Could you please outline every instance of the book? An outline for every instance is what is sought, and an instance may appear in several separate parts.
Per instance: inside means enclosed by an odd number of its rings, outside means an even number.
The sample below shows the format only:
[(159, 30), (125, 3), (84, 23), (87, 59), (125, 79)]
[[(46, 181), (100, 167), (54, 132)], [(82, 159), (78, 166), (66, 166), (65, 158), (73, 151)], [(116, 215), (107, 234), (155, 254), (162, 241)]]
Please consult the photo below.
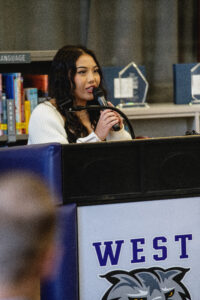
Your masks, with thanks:
[(38, 89), (36, 88), (26, 88), (24, 89), (25, 95), (25, 100), (26, 100), (30, 101), (31, 109), (31, 113), (38, 104)]
[(14, 99), (15, 95), (14, 88), (14, 75), (15, 77), (17, 73), (3, 73), (2, 76), (2, 81), (3, 91), (5, 94), (7, 99)]
[[(14, 96), (15, 98), (14, 85), (14, 74), (16, 73), (3, 73), (2, 76), (2, 87), (4, 95), (3, 104), (4, 116), (4, 120), (7, 124), (7, 128), (6, 132), (8, 136), (9, 133), (10, 135), (9, 141), (14, 141), (16, 140), (15, 133), (15, 128), (13, 128), (13, 126), (15, 127), (16, 126), (14, 122), (13, 124), (13, 119), (15, 123), (15, 103)], [(9, 102), (9, 106), (8, 108), (8, 104)], [(7, 100), (8, 98), (9, 100), (9, 101)], [(8, 129), (9, 126), (9, 131)], [(6, 113), (6, 117), (5, 115)], [(13, 115), (14, 113), (14, 117)]]
[(25, 133), (28, 134), (28, 129), (29, 121), (31, 113), (31, 104), (30, 100), (25, 100), (24, 105), (25, 103), (24, 107), (25, 113)]
[(38, 90), (38, 97), (48, 97), (48, 75), (46, 74), (24, 74), (24, 88), (37, 88)]
[(175, 104), (189, 104), (193, 99), (192, 100), (191, 87), (191, 69), (197, 64), (193, 63), (188, 63), (186, 64), (173, 64), (173, 87), (174, 95), (173, 99)]
[(2, 99), (2, 74), (0, 74), (0, 136), (4, 135), (3, 134), (2, 124), (3, 122), (3, 114)]
[(23, 100), (23, 79), (21, 75), (21, 73), (15, 73), (13, 74), (14, 86), (14, 91), (15, 109), (16, 128), (16, 134), (22, 134), (24, 133), (23, 126), (24, 117)]
[(22, 134), (25, 134), (26, 132), (25, 116), (25, 95), (23, 85), (23, 77), (21, 77), (21, 126)]
[(8, 134), (8, 142), (15, 142), (16, 140), (16, 127), (15, 110), (15, 106), (14, 99), (7, 99), (7, 118)]
[(1, 97), (2, 105), (2, 122), (1, 126), (3, 131), (3, 135), (7, 135), (8, 131), (7, 133), (7, 101), (5, 93), (2, 93), (2, 99)]
[(23, 134), (25, 133), (24, 112), (24, 101), (23, 82), (23, 78), (21, 74), (22, 73), (3, 73), (2, 75), (3, 81), (2, 79), (3, 85), (3, 92), (4, 92), (7, 99), (12, 99), (14, 103), (16, 127), (16, 134)]

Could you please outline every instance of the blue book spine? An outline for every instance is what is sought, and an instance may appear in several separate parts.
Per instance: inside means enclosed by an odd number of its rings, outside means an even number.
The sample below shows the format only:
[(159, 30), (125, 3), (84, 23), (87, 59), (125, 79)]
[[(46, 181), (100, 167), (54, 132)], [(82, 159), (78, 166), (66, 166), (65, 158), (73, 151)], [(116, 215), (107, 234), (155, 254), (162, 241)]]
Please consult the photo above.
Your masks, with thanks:
[(177, 104), (188, 104), (192, 101), (191, 86), (191, 70), (195, 65), (195, 63), (189, 63), (187, 64), (174, 64), (173, 67), (173, 81), (174, 99), (174, 103)]
[(3, 133), (5, 135), (7, 135), (8, 131), (7, 130), (7, 101), (5, 93), (2, 93), (2, 122), (5, 126), (5, 130), (4, 128)]
[[(21, 109), (22, 103), (21, 86), (21, 73), (15, 73), (13, 77), (14, 83), (14, 92), (15, 108), (15, 112), (16, 124), (20, 125), (21, 121)], [(19, 128), (17, 128), (16, 131), (17, 134), (21, 134), (21, 129)]]
[(2, 124), (3, 122), (3, 115), (2, 100), (2, 74), (0, 74), (0, 126), (1, 124), (0, 131), (0, 136), (4, 135), (3, 134)]
[(25, 92), (26, 100), (29, 100), (31, 105), (31, 113), (34, 109), (38, 104), (38, 89), (36, 88), (25, 88)]
[(14, 99), (15, 95), (14, 88), (14, 83), (15, 73), (4, 73), (2, 77), (3, 77), (3, 91), (6, 95), (6, 98), (9, 99)]

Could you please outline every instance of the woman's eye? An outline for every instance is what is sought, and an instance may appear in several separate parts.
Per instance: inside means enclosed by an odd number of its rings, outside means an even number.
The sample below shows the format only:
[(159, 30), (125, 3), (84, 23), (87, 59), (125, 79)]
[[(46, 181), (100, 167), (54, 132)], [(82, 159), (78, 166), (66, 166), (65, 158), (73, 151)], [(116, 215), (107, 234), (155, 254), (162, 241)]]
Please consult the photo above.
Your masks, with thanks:
[(99, 69), (95, 69), (94, 72), (95, 73), (99, 73)]
[(85, 74), (87, 72), (84, 70), (80, 71), (78, 71), (78, 74)]

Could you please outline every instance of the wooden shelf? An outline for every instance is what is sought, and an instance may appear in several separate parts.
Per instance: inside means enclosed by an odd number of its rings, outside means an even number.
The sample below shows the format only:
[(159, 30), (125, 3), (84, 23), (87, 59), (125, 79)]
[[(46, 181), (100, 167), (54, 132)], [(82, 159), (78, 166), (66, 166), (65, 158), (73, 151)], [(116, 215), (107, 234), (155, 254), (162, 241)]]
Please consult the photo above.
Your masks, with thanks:
[(0, 137), (0, 142), (6, 142), (7, 140), (7, 136), (5, 135), (1, 136)]
[(8, 139), (7, 135), (0, 136), (0, 145), (8, 145), (6, 144), (10, 145), (8, 144), (15, 145), (23, 145), (27, 144), (28, 139), (28, 135), (24, 134), (20, 135), (17, 135), (16, 137), (16, 141), (12, 142), (9, 142)]
[(51, 61), (55, 55), (57, 51), (58, 50), (47, 50), (37, 51), (33, 51), (29, 50), (31, 51), (0, 51), (0, 54), (11, 54), (9, 53), (16, 54), (18, 53), (23, 54), (30, 54), (31, 58), (31, 62), (40, 61)]
[(3, 54), (30, 54), (30, 62), (16, 63), (17, 62), (9, 63), (4, 63), (0, 62), (0, 65), (1, 73), (6, 73), (19, 72), (23, 74), (49, 74), (50, 66), (51, 66), (51, 62), (56, 52), (56, 50), (51, 50), (49, 51), (11, 51), (5, 51), (7, 52), (0, 51), (0, 55)]
[(20, 134), (22, 135), (17, 135), (16, 138), (17, 141), (24, 140), (28, 140), (28, 135), (24, 134)]
[(30, 52), (31, 56), (31, 60), (34, 61), (51, 61), (55, 55), (57, 51), (58, 50), (52, 50), (48, 51), (32, 51)]

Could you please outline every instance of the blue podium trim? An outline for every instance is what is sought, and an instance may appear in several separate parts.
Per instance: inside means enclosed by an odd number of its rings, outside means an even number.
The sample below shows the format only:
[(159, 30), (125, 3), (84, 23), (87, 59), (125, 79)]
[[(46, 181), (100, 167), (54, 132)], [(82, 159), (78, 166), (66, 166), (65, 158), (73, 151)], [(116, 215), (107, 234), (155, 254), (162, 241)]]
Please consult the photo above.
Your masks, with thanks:
[(77, 225), (76, 204), (69, 204), (64, 206), (58, 207), (58, 223), (59, 237), (61, 241), (62, 253), (62, 258), (58, 269), (56, 273), (56, 277), (50, 281), (43, 282), (41, 286), (41, 300), (78, 300), (78, 263), (77, 256), (78, 258), (77, 250)]
[(25, 171), (31, 172), (36, 174), (42, 178), (46, 182), (53, 194), (55, 194), (58, 198), (58, 202), (61, 203), (63, 202), (62, 197), (62, 188), (61, 153), (61, 145), (58, 143), (51, 144), (43, 144), (11, 147), (9, 148), (4, 148), (0, 149), (0, 175), (4, 172)]

